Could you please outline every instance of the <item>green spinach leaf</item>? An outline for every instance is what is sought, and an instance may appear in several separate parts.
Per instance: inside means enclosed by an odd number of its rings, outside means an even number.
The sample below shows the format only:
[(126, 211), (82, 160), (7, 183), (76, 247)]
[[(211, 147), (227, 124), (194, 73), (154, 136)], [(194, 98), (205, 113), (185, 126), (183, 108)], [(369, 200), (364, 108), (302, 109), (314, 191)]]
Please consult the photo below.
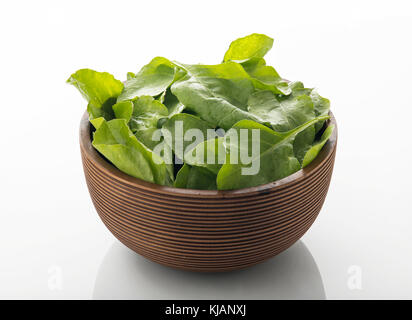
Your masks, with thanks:
[(171, 88), (172, 92), (187, 109), (191, 110), (204, 120), (213, 125), (224, 129), (228, 129), (237, 122), (243, 119), (247, 119), (256, 120), (254, 116), (250, 114), (246, 111), (248, 98), (250, 94), (255, 90), (249, 76), (239, 64), (234, 62), (227, 62), (219, 65), (181, 65), (187, 72), (186, 76), (173, 84)]
[(134, 78), (129, 78), (125, 83), (123, 92), (120, 95), (117, 100), (118, 102), (135, 98), (143, 95), (156, 96), (163, 93), (180, 75), (178, 68), (176, 65), (167, 59), (162, 57), (156, 57), (148, 64), (144, 66)]
[[(301, 81), (290, 82), (283, 79), (274, 68), (266, 63), (264, 57), (273, 45), (273, 39), (265, 35), (255, 33), (233, 41), (226, 52), (222, 63), (213, 65), (198, 64), (194, 65), (184, 64), (161, 57), (154, 58), (137, 73), (128, 72), (124, 84), (108, 73), (81, 68), (66, 81), (75, 86), (88, 102), (87, 109), (90, 121), (96, 130), (93, 137), (93, 146), (118, 168), (129, 175), (163, 185), (173, 185), (180, 188), (229, 190), (255, 186), (283, 178), (306, 166), (314, 160), (330, 137), (334, 129), (332, 125), (326, 127), (330, 106), (329, 100), (319, 95), (316, 90), (304, 87)], [(174, 172), (180, 167), (175, 180)], [(226, 135), (222, 134), (219, 130), (226, 130)]]
[(176, 114), (181, 113), (185, 108), (185, 107), (178, 99), (175, 95), (173, 95), (170, 89), (166, 89), (164, 97), (162, 102), (167, 108), (169, 113), (168, 116), (169, 118), (175, 115)]
[(205, 190), (217, 190), (216, 183), (216, 175), (210, 171), (204, 168), (200, 167), (193, 167), (187, 164), (184, 164), (177, 174), (174, 186), (178, 188), (196, 189)]
[(180, 160), (184, 160), (184, 154), (195, 148), (198, 144), (202, 142), (214, 131), (213, 128), (208, 125), (208, 123), (193, 115), (182, 113), (173, 116), (163, 125), (162, 130), (165, 141), (172, 149), (176, 155)]
[[(274, 130), (280, 132), (284, 132), (289, 131), (310, 120), (315, 118), (314, 104), (311, 98), (306, 95), (290, 95), (283, 99), (279, 99), (270, 91), (258, 91), (250, 96), (249, 101), (249, 111), (253, 114), (257, 115), (260, 119), (264, 119), (269, 122)], [(309, 127), (297, 135), (294, 142), (294, 151), (295, 155), (300, 162), (302, 161), (306, 150), (310, 147), (315, 138), (315, 125)]]
[(142, 96), (130, 101), (125, 101), (119, 102), (112, 107), (117, 119), (125, 119), (129, 125), (130, 128), (139, 140), (149, 148), (152, 149), (160, 142), (153, 139), (153, 135), (158, 128), (158, 120), (168, 115), (168, 110), (162, 103), (150, 96)]
[[(313, 125), (318, 121), (326, 120), (329, 116), (323, 116), (311, 120), (290, 131), (282, 133), (274, 131), (258, 123), (248, 120), (243, 120), (237, 123), (225, 136), (225, 145), (228, 151), (227, 160), (220, 170), (217, 176), (217, 186), (219, 190), (236, 189), (256, 186), (281, 179), (299, 170), (301, 166), (293, 151), (293, 143), (296, 135)], [(249, 150), (253, 150), (252, 144), (258, 142), (260, 146), (258, 153), (253, 152), (248, 162), (242, 161), (241, 153), (245, 154), (249, 154)], [(249, 138), (246, 143), (242, 144), (241, 140), (232, 138), (235, 136), (240, 137), (240, 129), (246, 129), (249, 133)], [(259, 134), (259, 141), (253, 138), (253, 129), (258, 130)], [(238, 159), (235, 164), (231, 159)], [(231, 158), (234, 153), (235, 157)]]
[(255, 87), (256, 88), (262, 90), (269, 90), (276, 94), (288, 95), (293, 91), (289, 86), (287, 81), (281, 78), (275, 69), (271, 66), (267, 66), (265, 60), (262, 58), (255, 58), (242, 63), (245, 70), (250, 76)]
[(137, 139), (127, 125), (126, 119), (114, 119), (110, 121), (103, 121), (94, 134), (92, 145), (109, 160), (120, 170), (134, 177), (142, 179), (151, 182), (164, 185), (171, 185), (172, 181), (162, 158), (154, 153), (140, 142)]
[(189, 164), (192, 166), (196, 166), (205, 168), (217, 175), (220, 169), (224, 163), (226, 159), (226, 150), (223, 143), (224, 139), (223, 137), (219, 137), (212, 139), (206, 140), (200, 143), (194, 148), (185, 153), (184, 159), (185, 163)]
[(302, 163), (302, 167), (305, 167), (313, 161), (316, 157), (324, 145), (330, 137), (332, 134), (334, 129), (334, 125), (329, 125), (325, 130), (322, 135), (319, 141), (315, 141), (315, 143), (307, 150), (306, 150)]
[(272, 48), (273, 44), (273, 39), (263, 34), (254, 33), (245, 37), (237, 39), (230, 44), (229, 48), (225, 54), (224, 58), (224, 62), (229, 61), (244, 62), (253, 58), (260, 58), (264, 57), (267, 52)]
[(99, 117), (103, 117), (107, 120), (111, 120), (113, 117), (112, 105), (116, 102), (116, 99), (120, 94), (123, 88), (123, 83), (115, 79), (113, 75), (105, 72), (99, 72), (89, 69), (81, 69), (71, 75), (67, 82), (75, 86), (80, 92), (84, 98), (88, 101), (88, 105), (87, 109), (91, 120)]

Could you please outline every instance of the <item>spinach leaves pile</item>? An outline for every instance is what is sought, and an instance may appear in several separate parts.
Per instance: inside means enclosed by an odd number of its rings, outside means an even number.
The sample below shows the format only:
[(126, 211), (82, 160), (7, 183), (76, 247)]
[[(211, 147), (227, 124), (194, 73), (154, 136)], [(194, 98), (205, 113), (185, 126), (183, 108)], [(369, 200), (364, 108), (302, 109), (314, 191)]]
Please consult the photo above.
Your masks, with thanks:
[[(282, 79), (273, 67), (267, 65), (263, 57), (272, 47), (274, 39), (262, 34), (252, 34), (232, 42), (225, 55), (222, 63), (214, 65), (189, 65), (171, 61), (162, 57), (156, 57), (136, 74), (128, 73), (127, 80), (123, 83), (108, 73), (82, 69), (71, 75), (67, 82), (77, 87), (88, 103), (87, 109), (91, 123), (96, 129), (93, 135), (93, 146), (119, 169), (127, 174), (153, 183), (181, 188), (221, 190), (236, 189), (260, 185), (286, 177), (309, 164), (317, 155), (332, 133), (334, 126), (326, 126), (325, 122), (329, 117), (329, 100), (320, 96), (315, 90), (307, 88), (300, 82), (289, 82)], [(258, 171), (252, 174), (244, 174), (244, 170), (251, 166), (250, 162), (232, 161), (231, 155), (239, 152), (248, 147), (253, 139), (252, 130), (259, 132), (259, 152), (252, 155), (254, 161), (259, 161)], [(206, 135), (211, 132), (217, 133), (202, 141), (174, 141), (178, 122), (183, 134), (194, 127)], [(246, 145), (234, 143), (234, 137), (241, 135), (242, 130), (250, 133), (251, 138)], [(217, 161), (201, 161), (197, 155), (207, 156)]]

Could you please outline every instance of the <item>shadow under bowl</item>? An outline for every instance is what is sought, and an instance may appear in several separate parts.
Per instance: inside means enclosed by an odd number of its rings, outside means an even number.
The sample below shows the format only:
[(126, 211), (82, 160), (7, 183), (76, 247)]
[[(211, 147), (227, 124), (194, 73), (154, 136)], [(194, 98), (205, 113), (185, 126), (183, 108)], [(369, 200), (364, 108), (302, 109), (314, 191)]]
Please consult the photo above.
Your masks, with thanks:
[(210, 272), (227, 271), (244, 268), (264, 261), (287, 249), (304, 235), (316, 218), (324, 202), (332, 175), (337, 143), (337, 125), (332, 113), (329, 122), (335, 125), (333, 133), (316, 158), (305, 168), (281, 180), (255, 187), (226, 191), (182, 189), (158, 185), (132, 177), (122, 172), (110, 163), (92, 146), (91, 135), (92, 128), (86, 112), (80, 123), (80, 146), (86, 182), (94, 205), (100, 217), (106, 226), (116, 238), (128, 247), (143, 256), (158, 263), (175, 268), (195, 271)]

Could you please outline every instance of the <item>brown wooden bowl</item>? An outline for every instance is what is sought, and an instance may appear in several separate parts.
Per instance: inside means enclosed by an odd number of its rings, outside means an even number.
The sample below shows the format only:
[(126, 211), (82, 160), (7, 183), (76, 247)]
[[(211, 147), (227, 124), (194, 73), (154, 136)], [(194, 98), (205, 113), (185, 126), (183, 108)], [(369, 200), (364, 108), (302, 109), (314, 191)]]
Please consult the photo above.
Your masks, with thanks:
[(80, 123), (80, 145), (85, 177), (92, 200), (101, 219), (114, 236), (131, 249), (145, 257), (161, 264), (181, 269), (210, 272), (225, 271), (243, 268), (256, 264), (274, 256), (285, 250), (302, 237), (312, 224), (320, 211), (327, 193), (333, 170), (337, 141), (337, 126), (332, 113), (329, 121), (335, 125), (334, 132), (315, 160), (303, 169), (281, 180), (256, 187), (227, 191), (194, 190), (161, 186), (132, 177), (120, 171), (95, 150), (91, 142), (91, 126), (86, 112)]

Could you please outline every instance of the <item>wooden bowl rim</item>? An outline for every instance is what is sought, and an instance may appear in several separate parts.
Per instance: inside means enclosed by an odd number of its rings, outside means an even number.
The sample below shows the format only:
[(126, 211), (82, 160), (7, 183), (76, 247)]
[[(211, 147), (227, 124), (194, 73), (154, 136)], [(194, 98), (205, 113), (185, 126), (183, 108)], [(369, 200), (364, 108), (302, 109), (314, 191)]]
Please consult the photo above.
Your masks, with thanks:
[(112, 164), (107, 161), (92, 145), (91, 137), (90, 133), (91, 129), (91, 125), (87, 111), (83, 115), (80, 124), (80, 146), (83, 153), (87, 158), (91, 162), (107, 175), (112, 177), (131, 187), (143, 189), (159, 194), (189, 197), (208, 198), (229, 198), (239, 196), (248, 196), (270, 192), (283, 188), (288, 185), (297, 183), (309, 176), (326, 162), (329, 157), (336, 147), (337, 141), (337, 125), (333, 113), (329, 111), (330, 119), (327, 121), (335, 126), (331, 136), (317, 156), (308, 166), (282, 179), (258, 186), (232, 190), (209, 190), (187, 189), (165, 186), (156, 184), (133, 177), (119, 170)]

